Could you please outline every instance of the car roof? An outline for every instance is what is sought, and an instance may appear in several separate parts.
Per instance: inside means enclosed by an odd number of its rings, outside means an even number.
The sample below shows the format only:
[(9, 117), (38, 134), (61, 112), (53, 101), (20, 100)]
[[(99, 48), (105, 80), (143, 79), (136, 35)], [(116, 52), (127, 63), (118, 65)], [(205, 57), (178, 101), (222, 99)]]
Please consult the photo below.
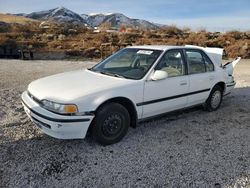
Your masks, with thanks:
[(185, 48), (185, 46), (179, 46), (163, 45), (141, 45), (137, 46), (130, 46), (126, 48), (133, 48), (146, 49), (157, 50), (161, 50), (165, 51), (171, 49), (181, 48)]

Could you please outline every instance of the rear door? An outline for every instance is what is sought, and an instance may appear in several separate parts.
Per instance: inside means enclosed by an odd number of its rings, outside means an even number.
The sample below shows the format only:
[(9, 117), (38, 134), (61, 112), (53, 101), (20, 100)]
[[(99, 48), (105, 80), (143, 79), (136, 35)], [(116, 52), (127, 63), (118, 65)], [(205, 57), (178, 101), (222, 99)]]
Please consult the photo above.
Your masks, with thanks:
[(144, 102), (138, 104), (136, 105), (143, 106), (143, 118), (144, 118), (164, 113), (170, 111), (185, 107), (187, 104), (187, 98), (186, 93), (188, 92), (189, 84), (189, 79), (186, 70), (186, 65), (184, 61), (184, 55), (182, 49), (173, 49), (175, 50), (170, 50), (166, 52), (158, 64), (155, 68), (155, 70), (162, 70), (167, 72), (169, 76), (165, 79), (156, 81), (150, 80), (145, 82), (144, 91)]
[(193, 106), (191, 105), (199, 104), (205, 102), (209, 95), (210, 91), (215, 84), (216, 80), (215, 68), (214, 65), (207, 55), (202, 51), (198, 49), (186, 49), (185, 52), (186, 59), (188, 67), (189, 81), (189, 89), (188, 102), (188, 106)]

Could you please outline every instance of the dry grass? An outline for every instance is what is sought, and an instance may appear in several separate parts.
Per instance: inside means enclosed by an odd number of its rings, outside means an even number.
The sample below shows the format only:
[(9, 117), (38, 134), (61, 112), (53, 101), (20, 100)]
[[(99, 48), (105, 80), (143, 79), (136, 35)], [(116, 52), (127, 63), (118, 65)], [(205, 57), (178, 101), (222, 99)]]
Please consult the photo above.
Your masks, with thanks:
[(175, 26), (172, 26), (152, 31), (146, 31), (133, 29), (128, 31), (125, 33), (106, 33), (108, 32), (94, 33), (91, 29), (87, 29), (84, 27), (49, 22), (49, 28), (43, 28), (39, 27), (40, 23), (23, 17), (6, 15), (0, 14), (0, 20), (6, 20), (6, 28), (1, 26), (0, 33), (0, 46), (8, 46), (11, 41), (12, 47), (14, 42), (18, 48), (30, 48), (34, 51), (41, 51), (64, 52), (70, 56), (97, 57), (102, 48), (102, 43), (108, 43), (112, 44), (112, 47), (106, 55), (110, 54), (118, 49), (127, 45), (149, 45), (153, 44), (158, 45), (183, 45), (188, 44), (211, 47), (221, 47), (226, 49), (228, 56), (232, 58), (239, 56), (246, 58), (250, 58), (250, 32), (231, 31), (224, 33), (215, 32), (214, 34), (203, 29), (197, 32), (192, 31), (188, 28), (180, 29)]
[(0, 21), (8, 23), (12, 23), (25, 24), (28, 22), (39, 22), (39, 21), (32, 19), (21, 16), (18, 16), (6, 14), (0, 14)]

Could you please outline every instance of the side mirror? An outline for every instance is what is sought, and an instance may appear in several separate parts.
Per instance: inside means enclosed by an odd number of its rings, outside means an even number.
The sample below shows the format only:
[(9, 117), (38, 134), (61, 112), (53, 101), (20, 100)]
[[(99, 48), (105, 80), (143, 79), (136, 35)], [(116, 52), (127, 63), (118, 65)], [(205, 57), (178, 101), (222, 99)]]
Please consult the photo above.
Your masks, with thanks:
[(156, 70), (152, 76), (151, 79), (155, 81), (158, 80), (162, 80), (168, 77), (168, 73), (165, 71), (160, 70)]

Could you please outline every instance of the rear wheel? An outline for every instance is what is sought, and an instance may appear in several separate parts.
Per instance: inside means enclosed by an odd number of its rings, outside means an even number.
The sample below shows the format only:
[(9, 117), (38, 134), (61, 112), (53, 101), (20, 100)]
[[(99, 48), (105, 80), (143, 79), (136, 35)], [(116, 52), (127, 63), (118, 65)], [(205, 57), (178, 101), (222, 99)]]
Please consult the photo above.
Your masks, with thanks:
[(130, 124), (130, 117), (128, 112), (126, 108), (121, 105), (117, 103), (107, 103), (99, 108), (96, 114), (94, 121), (92, 132), (93, 137), (96, 141), (102, 145), (108, 145), (116, 143), (120, 141), (126, 134), (128, 130), (128, 128)]
[(206, 104), (205, 106), (207, 111), (213, 111), (217, 110), (220, 106), (222, 101), (223, 95), (223, 91), (221, 87), (217, 85), (212, 89), (212, 90), (210, 94), (208, 100), (207, 98)]

